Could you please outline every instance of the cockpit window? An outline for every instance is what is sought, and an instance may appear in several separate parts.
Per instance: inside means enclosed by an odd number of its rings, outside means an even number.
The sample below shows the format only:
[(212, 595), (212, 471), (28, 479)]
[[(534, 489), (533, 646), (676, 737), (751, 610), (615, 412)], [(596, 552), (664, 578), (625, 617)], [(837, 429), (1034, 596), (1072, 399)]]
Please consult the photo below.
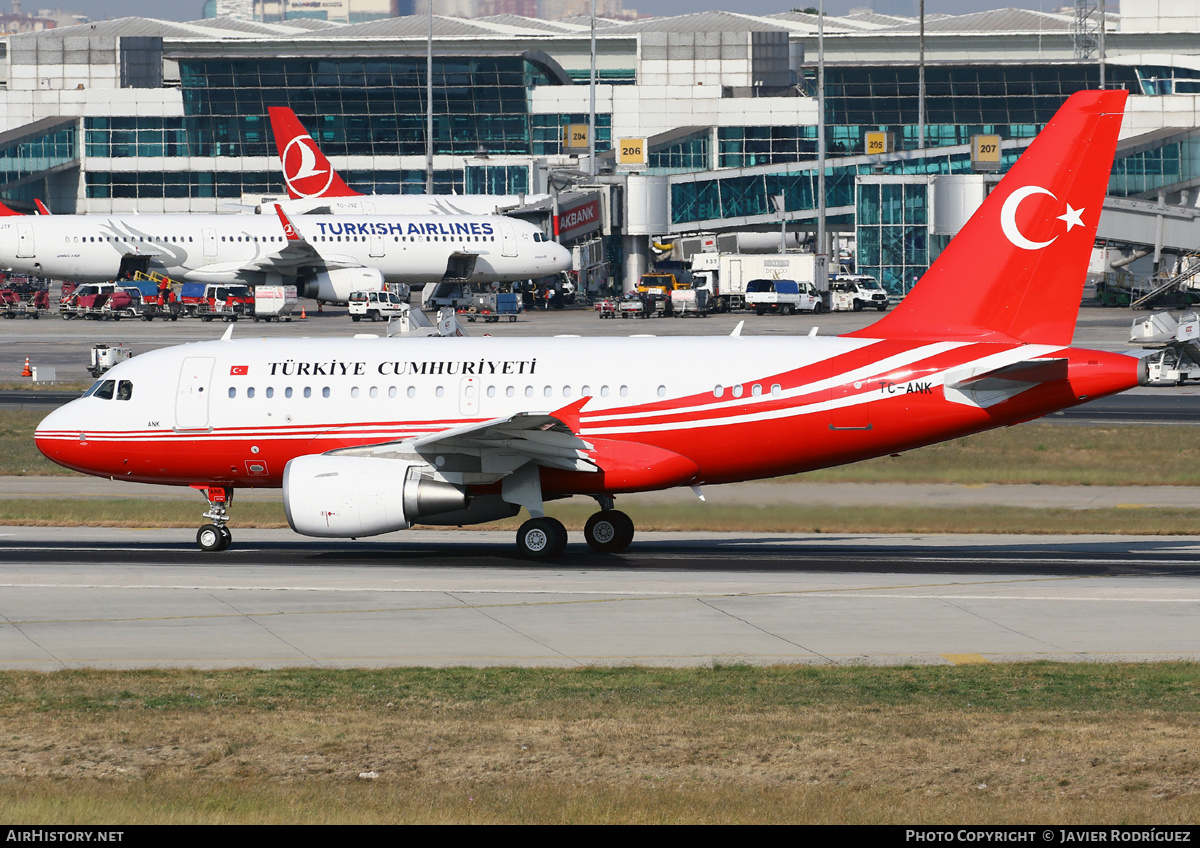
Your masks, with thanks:
[(94, 384), (84, 396), (93, 396), (102, 399), (108, 400), (113, 398), (115, 386), (115, 381), (111, 380), (103, 380)]
[(118, 400), (126, 401), (131, 399), (133, 390), (132, 382), (127, 380), (122, 380), (118, 382), (116, 394), (117, 401)]

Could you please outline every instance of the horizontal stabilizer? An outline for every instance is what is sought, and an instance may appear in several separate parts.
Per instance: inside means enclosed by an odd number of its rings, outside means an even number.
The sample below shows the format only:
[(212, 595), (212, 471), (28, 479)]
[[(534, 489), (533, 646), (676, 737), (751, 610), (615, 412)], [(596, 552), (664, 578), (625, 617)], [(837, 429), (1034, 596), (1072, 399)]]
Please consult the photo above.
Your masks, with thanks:
[(987, 408), (1007, 400), (1037, 385), (1068, 379), (1068, 360), (1064, 358), (1026, 360), (996, 368), (968, 369), (962, 372), (952, 372), (948, 374), (944, 383), (944, 392), (946, 400), (966, 405)]

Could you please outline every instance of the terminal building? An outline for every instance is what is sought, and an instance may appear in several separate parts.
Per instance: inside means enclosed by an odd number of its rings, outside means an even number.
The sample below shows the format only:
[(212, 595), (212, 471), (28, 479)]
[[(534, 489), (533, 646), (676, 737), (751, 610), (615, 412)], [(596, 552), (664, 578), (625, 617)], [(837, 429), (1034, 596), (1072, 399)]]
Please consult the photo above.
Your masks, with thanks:
[[(728, 12), (596, 22), (595, 161), (589, 161), (586, 130), (591, 112), (591, 21), (585, 16), (552, 21), (508, 15), (432, 18), (433, 185), (436, 193), (553, 194), (556, 202), (514, 211), (543, 221), (574, 247), (582, 278), (590, 288), (630, 286), (653, 262), (713, 243), (732, 250), (780, 242), (845, 256), (901, 296), (1069, 94), (1103, 84), (1132, 92), (1101, 231), (1124, 256), (1143, 255), (1165, 266), (1200, 243), (1200, 0), (1111, 0), (1102, 26), (1094, 3), (1081, 0), (1064, 13), (1003, 9), (920, 21), (864, 12), (824, 19), (824, 115), (817, 89), (819, 19), (797, 11), (762, 17)], [(266, 114), (268, 106), (291, 106), (353, 188), (368, 194), (425, 191), (427, 18), (420, 14), (347, 23), (311, 18), (264, 21), (219, 17), (184, 23), (127, 17), (0, 38), (0, 198), (15, 209), (32, 210), (36, 198), (60, 213), (244, 212), (285, 191)], [(825, 124), (827, 244), (816, 246), (818, 125)], [(983, 163), (972, 141), (996, 136), (996, 156)]]

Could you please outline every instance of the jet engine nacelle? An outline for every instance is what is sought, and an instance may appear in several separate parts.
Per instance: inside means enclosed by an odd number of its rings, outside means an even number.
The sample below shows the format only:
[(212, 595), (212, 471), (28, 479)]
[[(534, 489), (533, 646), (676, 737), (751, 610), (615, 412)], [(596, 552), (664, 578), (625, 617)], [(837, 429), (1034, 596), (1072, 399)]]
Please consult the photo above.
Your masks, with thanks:
[(378, 269), (364, 267), (360, 268), (339, 269), (318, 273), (300, 283), (300, 296), (331, 303), (347, 303), (351, 292), (362, 291), (382, 290), (384, 285), (383, 275)]
[(285, 466), (283, 481), (284, 506), (289, 525), (298, 533), (310, 536), (344, 538), (376, 535), (403, 529), (425, 517), (466, 509), (469, 497), (457, 486), (424, 475), (432, 469), (428, 465), (401, 460), (356, 456), (310, 455), (295, 458)]

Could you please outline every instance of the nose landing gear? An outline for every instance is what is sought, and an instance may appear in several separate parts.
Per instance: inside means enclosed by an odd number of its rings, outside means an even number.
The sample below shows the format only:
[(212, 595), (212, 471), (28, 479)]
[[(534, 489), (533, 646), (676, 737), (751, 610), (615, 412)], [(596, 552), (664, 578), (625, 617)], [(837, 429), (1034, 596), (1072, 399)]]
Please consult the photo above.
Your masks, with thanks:
[(226, 524), (228, 520), (228, 508), (233, 498), (233, 489), (230, 487), (195, 484), (191, 487), (197, 489), (208, 501), (209, 509), (203, 516), (213, 522), (201, 526), (197, 532), (196, 541), (201, 550), (208, 552), (218, 552), (226, 550), (231, 545), (232, 535)]

